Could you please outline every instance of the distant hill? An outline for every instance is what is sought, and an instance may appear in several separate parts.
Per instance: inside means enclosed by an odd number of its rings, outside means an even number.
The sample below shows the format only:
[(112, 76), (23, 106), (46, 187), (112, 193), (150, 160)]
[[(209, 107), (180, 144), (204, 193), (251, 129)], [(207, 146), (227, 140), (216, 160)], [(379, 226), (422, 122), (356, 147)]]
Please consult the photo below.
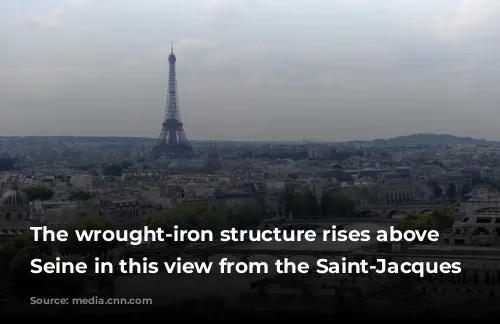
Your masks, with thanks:
[[(438, 147), (448, 145), (500, 145), (500, 141), (490, 141), (483, 139), (476, 139), (469, 137), (460, 137), (448, 134), (417, 133), (417, 134), (402, 136), (386, 139), (377, 139), (365, 141), (330, 142), (326, 141), (311, 141), (311, 143), (329, 143), (339, 145), (364, 145), (384, 147)], [(0, 136), (0, 140), (19, 140), (33, 144), (56, 140), (63, 142), (78, 143), (83, 142), (103, 144), (110, 147), (127, 147), (134, 146), (138, 147), (151, 146), (155, 144), (157, 140), (156, 138), (133, 137), (111, 137), (67, 136)], [(217, 140), (217, 144), (221, 146), (230, 145), (251, 145), (276, 144), (291, 145), (304, 144), (304, 141), (243, 141)], [(194, 146), (198, 145), (207, 144), (209, 140), (189, 140)]]
[(499, 145), (500, 142), (490, 141), (483, 139), (476, 139), (469, 137), (459, 137), (448, 134), (427, 134), (422, 133), (416, 134), (401, 136), (388, 139), (377, 139), (369, 141), (360, 141), (348, 142), (351, 143), (361, 143), (376, 146), (405, 147), (414, 146), (426, 146), (435, 147), (447, 145)]

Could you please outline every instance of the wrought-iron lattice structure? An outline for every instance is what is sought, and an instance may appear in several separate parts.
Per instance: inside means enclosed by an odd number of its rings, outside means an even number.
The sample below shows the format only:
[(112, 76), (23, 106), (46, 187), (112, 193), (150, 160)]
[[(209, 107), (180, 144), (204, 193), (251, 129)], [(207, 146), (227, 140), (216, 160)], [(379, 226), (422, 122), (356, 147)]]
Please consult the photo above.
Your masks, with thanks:
[(187, 139), (180, 116), (178, 95), (177, 92), (176, 67), (176, 57), (173, 51), (173, 46), (172, 44), (171, 53), (169, 56), (169, 76), (168, 89), (166, 103), (166, 109), (161, 131), (156, 146), (153, 147), (152, 154), (153, 158), (157, 158), (161, 156), (167, 156), (175, 158), (192, 158), (195, 156), (194, 152)]

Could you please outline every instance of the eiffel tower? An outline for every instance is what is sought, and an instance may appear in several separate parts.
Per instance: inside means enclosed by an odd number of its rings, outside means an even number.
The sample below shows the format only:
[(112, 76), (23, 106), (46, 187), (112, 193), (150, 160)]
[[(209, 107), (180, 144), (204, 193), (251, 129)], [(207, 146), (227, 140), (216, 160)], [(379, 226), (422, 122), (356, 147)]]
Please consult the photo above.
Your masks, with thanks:
[(174, 158), (193, 158), (195, 155), (193, 150), (188, 141), (184, 131), (183, 124), (180, 117), (178, 96), (177, 93), (176, 66), (176, 57), (173, 51), (173, 43), (169, 57), (169, 77), (167, 99), (164, 121), (162, 124), (162, 128), (156, 146), (153, 147), (152, 154), (153, 159), (163, 156)]

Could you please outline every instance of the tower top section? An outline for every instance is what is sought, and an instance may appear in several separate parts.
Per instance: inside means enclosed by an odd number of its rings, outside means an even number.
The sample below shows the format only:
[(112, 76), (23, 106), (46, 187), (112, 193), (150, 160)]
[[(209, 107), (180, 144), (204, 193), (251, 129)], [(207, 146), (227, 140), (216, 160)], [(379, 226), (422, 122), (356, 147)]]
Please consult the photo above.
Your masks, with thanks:
[(169, 56), (169, 61), (174, 62), (176, 61), (176, 57), (174, 53), (173, 45), (173, 41), (171, 44), (171, 52)]

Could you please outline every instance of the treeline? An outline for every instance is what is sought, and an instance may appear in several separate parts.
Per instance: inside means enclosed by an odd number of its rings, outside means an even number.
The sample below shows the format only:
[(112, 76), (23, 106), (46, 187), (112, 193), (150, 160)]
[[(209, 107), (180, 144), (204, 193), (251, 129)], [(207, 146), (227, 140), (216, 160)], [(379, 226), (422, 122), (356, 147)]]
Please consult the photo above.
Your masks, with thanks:
[(41, 185), (36, 185), (21, 189), (27, 196), (30, 201), (39, 200), (49, 200), (53, 197), (54, 193), (51, 189)]
[(211, 230), (216, 234), (222, 230), (231, 228), (244, 229), (249, 229), (257, 227), (262, 222), (262, 212), (259, 208), (251, 206), (231, 207), (231, 208), (219, 205), (209, 205), (202, 204), (198, 205), (183, 205), (176, 208), (161, 212), (154, 215), (148, 220), (148, 225), (153, 228), (160, 228), (167, 232), (172, 232), (176, 224), (180, 229), (193, 230)]
[(287, 187), (285, 194), (284, 204), (285, 208), (285, 216), (287, 216), (291, 213), (294, 218), (311, 218), (320, 217), (324, 218), (341, 217), (355, 217), (360, 216), (360, 214), (356, 207), (356, 203), (346, 196), (340, 193), (334, 193), (324, 192), (319, 202), (317, 197), (309, 190), (301, 191), (297, 191), (292, 187)]
[[(10, 294), (20, 299), (26, 299), (31, 296), (44, 297), (54, 296), (63, 297), (70, 297), (81, 296), (84, 292), (84, 287), (91, 277), (91, 282), (97, 283), (97, 290), (107, 293), (112, 293), (114, 280), (111, 275), (103, 274), (99, 275), (87, 274), (31, 274), (31, 260), (40, 259), (46, 262), (56, 262), (56, 257), (60, 257), (62, 261), (70, 261), (74, 263), (83, 261), (92, 266), (96, 256), (105, 261), (110, 256), (110, 252), (116, 247), (116, 242), (107, 242), (103, 241), (93, 242), (81, 242), (77, 240), (74, 230), (113, 229), (112, 225), (104, 216), (88, 216), (83, 219), (70, 225), (66, 229), (69, 235), (67, 241), (54, 244), (50, 242), (34, 242), (32, 232), (13, 238), (1, 247), (0, 255), (0, 289), (8, 287)], [(53, 248), (57, 245), (57, 251)]]
[(12, 158), (5, 157), (1, 157), (0, 160), (0, 172), (5, 171), (9, 171), (14, 170), (16, 169), (15, 164), (16, 160)]
[(402, 222), (398, 226), (400, 230), (417, 230), (421, 231), (428, 230), (433, 230), (442, 231), (448, 229), (452, 227), (454, 222), (454, 218), (456, 211), (460, 203), (458, 202), (450, 206), (446, 206), (435, 210), (431, 213), (421, 214), (410, 214), (405, 217)]
[(133, 164), (127, 161), (125, 161), (119, 164), (112, 164), (106, 165), (103, 169), (103, 174), (107, 176), (113, 176), (118, 177), (122, 175), (123, 171), (133, 166)]
[[(30, 186), (22, 189), (22, 190), (27, 196), (30, 201), (40, 200), (44, 201), (49, 200), (54, 196), (54, 191), (51, 189), (41, 185)], [(89, 200), (94, 196), (90, 193), (85, 191), (77, 191), (75, 192), (71, 192), (68, 196), (68, 200)]]

